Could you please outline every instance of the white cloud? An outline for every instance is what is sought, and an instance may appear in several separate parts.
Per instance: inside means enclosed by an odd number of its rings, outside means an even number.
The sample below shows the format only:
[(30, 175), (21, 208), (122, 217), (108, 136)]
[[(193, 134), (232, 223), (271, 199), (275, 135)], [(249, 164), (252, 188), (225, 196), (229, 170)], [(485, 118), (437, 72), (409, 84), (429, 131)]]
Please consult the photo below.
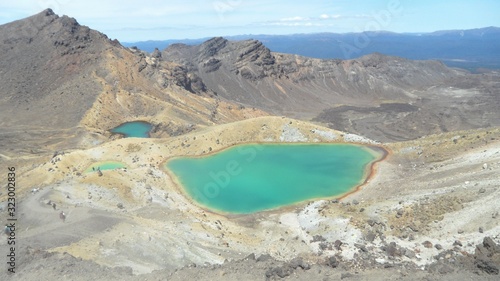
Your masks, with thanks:
[(279, 20), (281, 21), (285, 21), (283, 22), (292, 21), (304, 21), (309, 20), (309, 18), (297, 16), (293, 17), (283, 18)]
[(343, 16), (339, 14), (322, 14), (316, 17), (309, 17), (297, 16), (284, 18), (274, 21), (269, 21), (261, 23), (262, 25), (275, 26), (285, 26), (296, 27), (300, 26), (307, 27), (317, 27), (332, 26), (331, 22), (343, 18), (349, 18)]
[(352, 17), (355, 17), (353, 18), (366, 19), (372, 19), (373, 17), (374, 16), (363, 14), (358, 14)]
[(331, 15), (325, 14), (323, 14), (319, 16), (319, 19), (322, 20), (327, 20), (338, 19), (342, 17), (342, 16), (338, 14)]
[(277, 21), (279, 22), (270, 22), (264, 23), (261, 25), (270, 26), (275, 26), (294, 27), (314, 27), (329, 26), (328, 24), (318, 23), (313, 22), (309, 21), (297, 22), (281, 22)]

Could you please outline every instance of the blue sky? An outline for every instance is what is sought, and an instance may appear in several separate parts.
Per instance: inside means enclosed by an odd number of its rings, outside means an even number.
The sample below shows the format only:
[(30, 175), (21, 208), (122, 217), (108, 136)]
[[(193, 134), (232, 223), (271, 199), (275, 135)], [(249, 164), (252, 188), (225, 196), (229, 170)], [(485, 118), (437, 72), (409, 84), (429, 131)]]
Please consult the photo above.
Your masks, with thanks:
[(50, 7), (59, 15), (66, 15), (76, 18), (79, 23), (100, 31), (123, 42), (131, 42), (147, 40), (179, 39), (248, 34), (280, 34), (334, 32), (340, 33), (373, 30), (384, 30), (396, 32), (429, 32), (438, 30), (461, 29), (469, 29), (490, 26), (500, 26), (500, 0), (456, 0), (452, 1), (438, 0), (373, 0), (369, 1), (353, 0), (309, 0), (305, 1), (249, 0), (169, 0), (165, 1), (155, 0), (138, 1), (131, 0), (22, 0), (20, 1), (1, 1), (0, 6), (0, 24), (27, 17)]

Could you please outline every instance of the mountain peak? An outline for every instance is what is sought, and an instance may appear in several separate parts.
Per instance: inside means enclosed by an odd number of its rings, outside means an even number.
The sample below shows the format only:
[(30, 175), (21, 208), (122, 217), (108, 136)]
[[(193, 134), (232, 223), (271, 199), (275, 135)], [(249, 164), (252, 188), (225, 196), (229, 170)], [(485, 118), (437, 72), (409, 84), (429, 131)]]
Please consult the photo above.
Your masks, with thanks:
[[(14, 38), (23, 37), (34, 37), (38, 35), (42, 35), (56, 34), (66, 30), (73, 33), (78, 29), (82, 27), (75, 19), (67, 16), (57, 16), (52, 9), (48, 8), (32, 16), (3, 25), (2, 31), (4, 31), (8, 37)], [(89, 29), (86, 26), (85, 29)]]
[[(28, 115), (24, 117), (27, 111), (20, 111), (21, 103), (24, 110), (24, 103), (29, 103), (31, 110), (52, 111), (56, 114), (71, 109), (75, 116), (67, 117), (65, 121), (60, 123), (70, 126), (76, 124), (84, 112), (79, 106), (93, 102), (88, 97), (96, 93), (85, 94), (79, 87), (91, 89), (98, 89), (99, 85), (88, 79), (79, 80), (74, 77), (82, 77), (94, 68), (101, 59), (103, 51), (112, 47), (107, 37), (103, 34), (81, 25), (73, 18), (66, 16), (59, 16), (50, 9), (45, 9), (35, 15), (0, 26), (0, 69), (9, 71), (3, 72), (0, 78), (3, 90), (17, 106), (12, 109), (2, 107), (0, 111), (7, 112), (13, 110), (10, 115), (21, 123), (32, 123)], [(36, 116), (38, 124), (53, 124), (50, 116), (44, 117)], [(59, 101), (60, 94), (69, 95), (70, 99), (76, 101), (75, 105), (69, 106), (64, 98)], [(74, 83), (70, 81), (79, 81)]]
[(59, 18), (59, 17), (52, 9), (48, 8), (38, 13), (24, 19), (17, 21), (18, 22), (28, 21), (36, 25), (42, 26), (55, 20)]
[(55, 15), (54, 11), (50, 8), (48, 8), (44, 10), (39, 14), (44, 14), (46, 16), (50, 16)]
[(0, 32), (0, 38), (4, 38), (4, 43), (14, 43), (22, 41), (29, 43), (36, 41), (50, 43), (54, 46), (63, 46), (69, 48), (84, 48), (84, 45), (89, 46), (91, 41), (97, 39), (109, 40), (107, 36), (97, 31), (92, 30), (88, 27), (79, 24), (76, 19), (65, 15), (61, 16), (57, 15), (52, 9), (48, 8), (32, 16), (2, 25)]

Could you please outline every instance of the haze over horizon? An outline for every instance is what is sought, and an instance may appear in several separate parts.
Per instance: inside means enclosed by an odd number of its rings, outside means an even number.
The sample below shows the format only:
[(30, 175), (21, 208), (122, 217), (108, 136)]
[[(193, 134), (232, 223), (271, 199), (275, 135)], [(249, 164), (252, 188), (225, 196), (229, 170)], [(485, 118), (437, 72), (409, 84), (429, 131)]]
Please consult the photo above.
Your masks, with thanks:
[(148, 40), (183, 39), (194, 39), (217, 36), (230, 36), (246, 34), (264, 34), (283, 35), (287, 34), (332, 32), (339, 33), (368, 31), (415, 32), (431, 32), (439, 30), (470, 29), (492, 26), (500, 26), (500, 19), (497, 12), (500, 11), (500, 2), (492, 0), (471, 1), (461, 0), (450, 3), (432, 1), (378, 0), (368, 2), (359, 0), (351, 1), (339, 1), (311, 0), (306, 3), (302, 1), (224, 0), (202, 1), (154, 1), (138, 3), (130, 0), (119, 1), (113, 0), (109, 1), (45, 0), (14, 1), (0, 3), (0, 25), (33, 15), (47, 8), (51, 8), (59, 15), (67, 15), (76, 19), (81, 24), (100, 31), (112, 38), (125, 42), (132, 42)]

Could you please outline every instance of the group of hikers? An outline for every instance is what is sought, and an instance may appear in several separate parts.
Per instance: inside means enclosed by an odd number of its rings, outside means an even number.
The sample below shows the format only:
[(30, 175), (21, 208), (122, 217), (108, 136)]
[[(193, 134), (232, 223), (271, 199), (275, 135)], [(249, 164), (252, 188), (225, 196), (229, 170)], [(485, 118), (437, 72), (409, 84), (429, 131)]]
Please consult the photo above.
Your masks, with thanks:
[[(61, 212), (60, 210), (59, 217), (63, 222), (65, 222), (66, 216), (66, 215), (62, 210)], [(52, 206), (54, 210), (57, 210), (56, 205), (55, 203), (52, 203)]]
[(96, 167), (98, 168), (96, 170), (95, 167), (92, 167), (92, 168), (93, 171), (97, 171), (100, 177), (101, 176), (103, 175), (101, 171), (100, 167)]

